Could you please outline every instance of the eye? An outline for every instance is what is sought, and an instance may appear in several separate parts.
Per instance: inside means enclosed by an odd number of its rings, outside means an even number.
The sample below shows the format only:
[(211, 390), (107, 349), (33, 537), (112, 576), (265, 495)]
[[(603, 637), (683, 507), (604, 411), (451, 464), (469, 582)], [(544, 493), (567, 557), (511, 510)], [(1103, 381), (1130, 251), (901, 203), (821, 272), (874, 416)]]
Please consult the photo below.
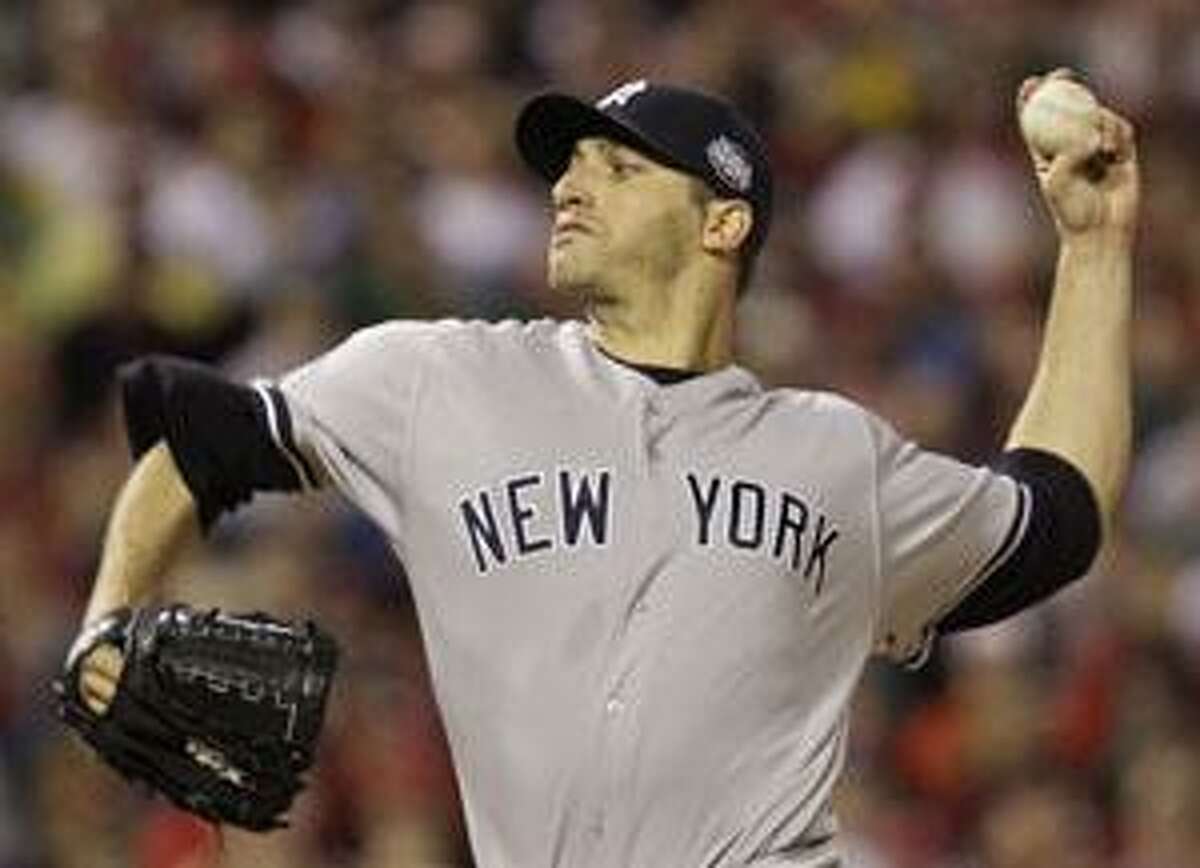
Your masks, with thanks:
[(608, 165), (610, 173), (616, 180), (623, 180), (641, 172), (643, 167), (638, 163), (633, 160), (618, 154), (611, 154), (608, 160)]

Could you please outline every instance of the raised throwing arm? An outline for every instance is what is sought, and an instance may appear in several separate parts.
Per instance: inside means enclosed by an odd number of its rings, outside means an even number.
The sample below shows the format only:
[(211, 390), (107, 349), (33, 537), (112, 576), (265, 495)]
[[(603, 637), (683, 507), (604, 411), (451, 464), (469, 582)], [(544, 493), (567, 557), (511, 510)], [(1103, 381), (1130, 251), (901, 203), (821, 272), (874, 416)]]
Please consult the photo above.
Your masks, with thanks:
[[(1124, 488), (1131, 450), (1131, 345), (1132, 265), (1138, 213), (1139, 170), (1133, 129), (1129, 122), (1105, 107), (1098, 108), (1099, 151), (1084, 141), (1051, 157), (1029, 148), (1041, 190), (1057, 229), (1060, 243), (1055, 282), (1038, 363), (1028, 395), (1009, 433), (1007, 448), (1032, 448), (1052, 452), (1070, 461), (1090, 482), (1106, 529), (1110, 526)], [(1027, 79), (1017, 96), (1019, 111), (1043, 80)], [(1069, 75), (1058, 70), (1050, 76)]]

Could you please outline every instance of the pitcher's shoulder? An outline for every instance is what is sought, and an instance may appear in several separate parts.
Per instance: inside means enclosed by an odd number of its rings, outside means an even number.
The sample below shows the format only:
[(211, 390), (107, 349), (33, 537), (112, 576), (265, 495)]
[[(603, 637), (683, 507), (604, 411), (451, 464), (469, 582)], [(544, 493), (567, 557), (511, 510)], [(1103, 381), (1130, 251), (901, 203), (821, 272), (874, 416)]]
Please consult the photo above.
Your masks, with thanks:
[(586, 340), (586, 327), (579, 321), (542, 318), (527, 320), (514, 319), (495, 321), (473, 320), (445, 320), (439, 325), (442, 341), (467, 347), (475, 347), (490, 353), (500, 353), (506, 355), (543, 355), (549, 353), (564, 353)]
[(541, 319), (533, 320), (502, 320), (440, 319), (436, 320), (395, 320), (368, 327), (359, 333), (359, 340), (386, 345), (405, 344), (409, 349), (433, 361), (440, 360), (448, 364), (477, 362), (489, 365), (505, 365), (523, 358), (535, 358), (564, 353), (587, 338), (583, 324), (568, 320)]
[(890, 425), (873, 410), (853, 398), (841, 393), (827, 390), (800, 388), (775, 388), (764, 394), (774, 405), (775, 411), (789, 418), (790, 422), (811, 432), (820, 430), (844, 440), (866, 442), (878, 440), (886, 432), (890, 430)]
[(400, 319), (388, 320), (362, 327), (353, 334), (354, 339), (369, 342), (385, 342), (414, 340), (445, 344), (508, 344), (554, 343), (576, 340), (583, 335), (584, 327), (580, 321), (545, 318), (529, 320), (510, 319), (496, 320), (441, 318), (428, 320), (414, 319)]
[(766, 396), (788, 410), (803, 414), (812, 419), (822, 419), (830, 421), (845, 420), (860, 420), (875, 415), (862, 404), (843, 394), (833, 391), (809, 388), (784, 387), (772, 389), (766, 392)]

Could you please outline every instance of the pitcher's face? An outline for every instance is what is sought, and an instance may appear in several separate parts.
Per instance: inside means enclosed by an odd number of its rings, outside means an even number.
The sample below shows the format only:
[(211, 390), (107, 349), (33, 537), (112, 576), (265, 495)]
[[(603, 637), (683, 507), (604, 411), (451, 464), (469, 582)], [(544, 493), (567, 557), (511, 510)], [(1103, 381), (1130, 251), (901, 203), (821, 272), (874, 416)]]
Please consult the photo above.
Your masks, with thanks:
[(649, 283), (665, 284), (684, 267), (689, 257), (702, 255), (701, 236), (703, 210), (695, 194), (695, 179), (622, 144), (604, 138), (586, 138), (578, 141), (568, 167), (552, 189), (554, 223), (548, 250), (548, 279), (552, 289), (581, 295), (596, 305), (628, 296)]

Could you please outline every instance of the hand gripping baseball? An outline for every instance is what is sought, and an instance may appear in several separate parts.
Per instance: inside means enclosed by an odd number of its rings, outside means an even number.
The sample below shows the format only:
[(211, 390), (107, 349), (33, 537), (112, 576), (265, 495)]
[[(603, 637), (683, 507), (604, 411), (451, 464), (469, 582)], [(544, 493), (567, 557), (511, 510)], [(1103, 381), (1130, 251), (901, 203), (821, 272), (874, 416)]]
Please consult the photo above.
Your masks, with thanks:
[(1127, 120), (1097, 101), (1075, 78), (1071, 70), (1059, 69), (1046, 75), (1027, 78), (1019, 88), (1016, 102), (1021, 129), (1038, 181), (1061, 238), (1102, 233), (1123, 241), (1131, 238), (1136, 227), (1139, 190), (1139, 176), (1134, 129)]

